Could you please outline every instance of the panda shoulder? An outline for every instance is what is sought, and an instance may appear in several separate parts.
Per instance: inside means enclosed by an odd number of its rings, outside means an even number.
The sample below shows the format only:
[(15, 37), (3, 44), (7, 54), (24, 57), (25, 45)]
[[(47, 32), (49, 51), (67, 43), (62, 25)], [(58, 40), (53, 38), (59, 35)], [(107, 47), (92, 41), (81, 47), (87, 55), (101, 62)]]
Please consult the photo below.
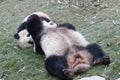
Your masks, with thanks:
[(63, 27), (69, 29), (76, 31), (76, 29), (74, 25), (69, 23), (62, 23), (64, 24), (60, 24), (59, 23), (58, 28)]

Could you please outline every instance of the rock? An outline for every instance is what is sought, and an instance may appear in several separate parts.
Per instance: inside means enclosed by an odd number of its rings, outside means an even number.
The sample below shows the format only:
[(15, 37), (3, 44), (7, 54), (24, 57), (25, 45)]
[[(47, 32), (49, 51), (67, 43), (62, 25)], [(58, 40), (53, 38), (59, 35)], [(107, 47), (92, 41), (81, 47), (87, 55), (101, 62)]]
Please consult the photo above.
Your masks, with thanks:
[(92, 76), (90, 77), (85, 77), (77, 80), (105, 80), (105, 78), (98, 76)]
[(120, 80), (120, 78), (119, 78), (115, 80)]

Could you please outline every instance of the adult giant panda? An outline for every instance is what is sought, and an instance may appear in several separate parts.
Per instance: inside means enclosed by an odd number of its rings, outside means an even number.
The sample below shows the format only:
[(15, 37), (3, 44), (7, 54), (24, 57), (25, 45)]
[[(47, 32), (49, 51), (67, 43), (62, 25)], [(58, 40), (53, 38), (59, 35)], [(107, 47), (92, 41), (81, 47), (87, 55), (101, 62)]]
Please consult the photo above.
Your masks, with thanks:
[[(57, 24), (53, 22), (49, 16), (45, 13), (41, 12), (35, 12), (31, 14), (26, 17), (18, 28), (17, 34), (16, 32), (14, 36), (14, 37), (16, 40), (18, 44), (21, 48), (24, 48), (33, 46), (33, 40), (30, 34), (28, 33), (27, 28), (27, 22), (29, 17), (35, 14), (36, 15), (38, 15), (40, 19), (44, 21), (44, 22), (48, 22), (44, 24), (46, 25), (44, 25), (41, 27), (40, 25), (41, 29), (45, 29), (49, 27), (57, 27)], [(46, 24), (48, 23), (52, 24), (50, 25)], [(33, 26), (35, 26), (34, 24)]]
[[(46, 57), (45, 62), (45, 67), (48, 72), (53, 75), (57, 77), (61, 80), (72, 80), (74, 75), (78, 73), (81, 73), (86, 71), (93, 65), (101, 64), (106, 65), (107, 65), (110, 63), (110, 59), (98, 44), (94, 43), (89, 43), (79, 32), (75, 31), (75, 30), (74, 26), (63, 24), (65, 25), (57, 26), (60, 28), (49, 28), (42, 31), (40, 31), (40, 29), (43, 24), (40, 23), (40, 20), (38, 16), (36, 14), (28, 19), (28, 24), (27, 29), (30, 34), (32, 37), (35, 43), (35, 51), (38, 53), (40, 53), (42, 49), (43, 51), (44, 52)], [(32, 25), (37, 25), (33, 27)]]

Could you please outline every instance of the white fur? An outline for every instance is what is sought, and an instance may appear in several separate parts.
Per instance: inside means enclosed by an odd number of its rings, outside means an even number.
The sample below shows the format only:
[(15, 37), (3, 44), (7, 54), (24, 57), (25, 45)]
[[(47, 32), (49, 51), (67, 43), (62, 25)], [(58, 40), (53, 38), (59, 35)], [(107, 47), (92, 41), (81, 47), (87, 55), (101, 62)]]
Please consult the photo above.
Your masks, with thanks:
[(57, 24), (53, 21), (48, 22), (44, 20), (43, 23), (44, 29), (51, 28), (56, 28), (57, 26)]
[(41, 45), (44, 52), (47, 58), (48, 57), (52, 55), (63, 55), (68, 48), (73, 46), (74, 45), (82, 46), (86, 46), (90, 43), (87, 41), (86, 40), (81, 34), (76, 31), (71, 30), (64, 28), (51, 28), (46, 30), (42, 33), (46, 33), (45, 34), (41, 39)]
[(32, 37), (31, 36), (27, 37), (28, 33), (29, 32), (25, 29), (21, 31), (18, 33), (18, 34), (20, 38), (17, 40), (18, 45), (22, 48), (30, 47), (34, 45), (28, 43), (29, 41), (33, 41)]

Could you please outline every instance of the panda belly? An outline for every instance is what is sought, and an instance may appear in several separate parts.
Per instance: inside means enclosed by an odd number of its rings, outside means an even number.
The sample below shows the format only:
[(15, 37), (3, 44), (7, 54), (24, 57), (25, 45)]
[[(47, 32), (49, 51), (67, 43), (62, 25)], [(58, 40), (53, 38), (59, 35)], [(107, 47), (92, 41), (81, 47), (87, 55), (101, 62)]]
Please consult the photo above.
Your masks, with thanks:
[(71, 44), (72, 42), (72, 44), (84, 47), (86, 47), (89, 43), (84, 37), (83, 35), (76, 31), (66, 29), (64, 30), (61, 29), (61, 34), (66, 36), (68, 40), (69, 38), (70, 42)]
[(41, 41), (41, 45), (44, 52), (47, 58), (48, 57), (52, 55), (57, 55), (61, 56), (64, 55), (64, 54), (68, 48), (69, 45), (64, 37), (60, 34), (56, 32), (51, 32), (53, 33), (48, 33), (43, 36), (42, 35)]
[(44, 33), (46, 33), (42, 36), (41, 41), (41, 45), (44, 52), (46, 56), (47, 57), (53, 55), (64, 55), (65, 53), (68, 49), (69, 48), (73, 46), (74, 45), (82, 46), (83, 47), (87, 45), (88, 43), (85, 39), (84, 41), (84, 37), (80, 34), (79, 34), (72, 30), (69, 30), (65, 28), (50, 28), (52, 29), (48, 29), (43, 32)]

